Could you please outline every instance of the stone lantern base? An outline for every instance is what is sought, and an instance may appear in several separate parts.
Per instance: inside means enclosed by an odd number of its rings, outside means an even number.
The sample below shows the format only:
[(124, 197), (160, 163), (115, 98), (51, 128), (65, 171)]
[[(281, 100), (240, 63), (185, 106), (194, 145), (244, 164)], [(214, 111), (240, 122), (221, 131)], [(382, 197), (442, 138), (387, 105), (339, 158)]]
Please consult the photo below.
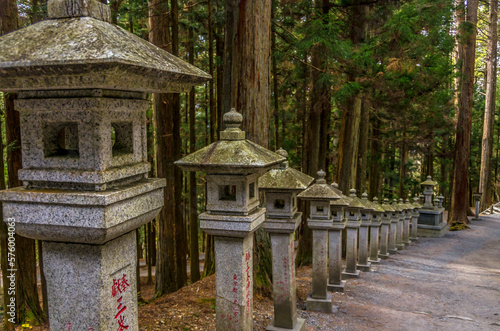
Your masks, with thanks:
[(75, 244), (51, 242), (43, 242), (44, 275), (47, 281), (47, 287), (49, 310), (50, 330), (110, 330), (125, 329), (129, 331), (139, 331), (137, 316), (138, 312), (136, 278), (136, 235), (134, 230), (124, 235), (101, 245)]
[(444, 208), (436, 210), (422, 209), (419, 211), (420, 213), (418, 220), (418, 236), (425, 237), (442, 237), (448, 230), (447, 224), (443, 220), (443, 216)]

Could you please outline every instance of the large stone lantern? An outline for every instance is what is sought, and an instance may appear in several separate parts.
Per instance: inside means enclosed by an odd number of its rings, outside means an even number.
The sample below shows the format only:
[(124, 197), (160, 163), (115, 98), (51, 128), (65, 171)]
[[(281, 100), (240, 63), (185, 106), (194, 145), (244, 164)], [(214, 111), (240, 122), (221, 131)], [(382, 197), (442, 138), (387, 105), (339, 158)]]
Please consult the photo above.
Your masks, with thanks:
[(343, 269), (342, 262), (342, 230), (346, 227), (345, 209), (349, 204), (349, 198), (342, 194), (338, 187), (337, 183), (332, 183), (331, 187), (341, 198), (337, 200), (332, 200), (330, 206), (333, 219), (332, 227), (329, 232), (329, 269), (328, 290), (335, 292), (344, 292), (346, 282), (342, 278), (342, 273)]
[[(433, 201), (434, 188), (437, 184), (429, 175), (426, 181), (422, 182), (421, 185), (424, 189), (423, 193), (424, 197), (424, 204), (419, 211), (418, 226), (418, 234), (423, 237), (442, 237), (447, 230), (447, 225), (443, 217), (444, 208), (439, 204), (440, 200), (436, 195)], [(431, 203), (434, 202), (434, 205)]]
[(433, 204), (432, 204), (434, 192), (434, 187), (438, 184), (436, 181), (432, 180), (432, 176), (427, 176), (426, 180), (420, 184), (422, 186), (423, 190), (423, 194), (425, 198), (424, 206), (423, 207), (428, 209), (432, 209), (433, 208)]
[[(295, 266), (294, 247), (294, 233), (302, 220), (302, 213), (297, 210), (297, 194), (304, 190), (313, 182), (314, 178), (290, 167), (287, 161), (283, 161), (278, 168), (270, 170), (259, 178), (258, 182), (259, 190), (265, 194), (266, 217), (263, 227), (270, 235), (272, 247), (273, 289), (274, 309), (274, 319), (266, 330), (305, 330), (305, 319), (297, 319), (296, 300)], [(276, 153), (286, 158), (289, 154), (281, 148)]]
[(347, 220), (346, 229), (346, 266), (345, 270), (342, 274), (343, 279), (359, 278), (360, 270), (357, 269), (358, 247), (358, 230), (361, 225), (361, 210), (365, 208), (362, 200), (357, 197), (355, 189), (350, 189), (349, 204), (345, 209), (345, 216)]
[(332, 313), (332, 294), (327, 292), (328, 272), (327, 266), (328, 262), (328, 231), (332, 228), (333, 222), (330, 206), (331, 200), (339, 200), (341, 197), (326, 183), (324, 171), (320, 170), (317, 174), (318, 176), (316, 183), (298, 195), (299, 198), (310, 202), (310, 215), (307, 221), (307, 225), (311, 228), (313, 235), (313, 267), (312, 292), (308, 297), (306, 301), (306, 310), (320, 311), (328, 313)]
[[(245, 139), (245, 132), (240, 129), (243, 119), (241, 114), (234, 109), (224, 114), (223, 120), (226, 129), (219, 134), (221, 139), (175, 162), (176, 165), (188, 171), (202, 171), (206, 173), (206, 211), (199, 216), (201, 229), (208, 234), (215, 236), (216, 292), (216, 330), (251, 330), (253, 326), (253, 233), (264, 223), (266, 209), (259, 206), (258, 181), (259, 176), (286, 160), (283, 156), (270, 151), (265, 148)], [(279, 213), (274, 209), (274, 215), (292, 215), (293, 207), (289, 206), (288, 213)], [(288, 203), (294, 203), (290, 195)]]
[(15, 219), (17, 234), (42, 241), (45, 278), (47, 282), (50, 330), (115, 330), (119, 328), (138, 331), (136, 275), (136, 246), (135, 229), (152, 220), (163, 207), (165, 179), (148, 179), (149, 166), (146, 148), (146, 111), (149, 105), (146, 92), (183, 92), (208, 80), (209, 75), (121, 28), (110, 23), (110, 8), (95, 0), (48, 0), (48, 19), (0, 37), (0, 91), (19, 93), (15, 105), (20, 115), (22, 158), (23, 168), (17, 173), (24, 186), (1, 191), (0, 198), (3, 202), (3, 217)]

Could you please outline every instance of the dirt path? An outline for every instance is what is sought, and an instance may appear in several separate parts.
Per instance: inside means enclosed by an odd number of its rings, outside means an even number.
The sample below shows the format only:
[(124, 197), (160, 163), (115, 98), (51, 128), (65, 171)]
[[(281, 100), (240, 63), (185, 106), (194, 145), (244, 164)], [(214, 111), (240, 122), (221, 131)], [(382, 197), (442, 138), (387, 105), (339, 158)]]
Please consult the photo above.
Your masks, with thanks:
[(484, 216), (482, 221), (473, 223), (471, 231), (449, 232), (441, 239), (423, 238), (400, 253), (374, 267), (372, 272), (362, 274), (360, 279), (348, 282), (346, 295), (334, 295), (340, 311), (333, 315), (329, 327), (323, 328), (320, 322), (313, 328), (314, 318), (310, 321), (308, 330), (374, 330), (500, 330), (500, 215)]

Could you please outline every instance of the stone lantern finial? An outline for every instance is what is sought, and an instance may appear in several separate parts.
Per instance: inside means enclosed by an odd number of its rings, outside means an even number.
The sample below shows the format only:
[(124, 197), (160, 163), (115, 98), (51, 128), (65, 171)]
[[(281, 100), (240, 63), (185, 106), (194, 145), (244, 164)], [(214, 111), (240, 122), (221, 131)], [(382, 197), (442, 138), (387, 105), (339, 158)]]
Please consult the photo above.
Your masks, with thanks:
[(348, 196), (352, 197), (356, 197), (356, 189), (352, 188), (351, 190), (350, 188), (350, 195)]
[(339, 188), (338, 183), (334, 182), (331, 184), (334, 188), (338, 188), (338, 186)]
[(316, 183), (319, 184), (326, 184), (326, 178), (325, 180), (326, 174), (322, 169), (317, 172), (317, 178)]
[(378, 198), (376, 197), (373, 198), (373, 203), (378, 204), (379, 204)]
[(220, 140), (245, 140), (245, 131), (241, 131), (241, 126), (243, 121), (243, 117), (241, 113), (237, 112), (235, 108), (233, 108), (228, 112), (223, 115), (223, 119), (225, 130), (220, 132)]
[(90, 17), (110, 23), (111, 21), (111, 12), (108, 6), (96, 0), (49, 0), (47, 3), (48, 18), (50, 19), (84, 17)]
[(288, 163), (288, 152), (282, 148), (281, 148), (277, 150), (276, 153), (277, 154), (284, 157), (285, 158), (285, 162), (284, 160), (280, 165), (280, 168), (284, 169), (288, 168), (289, 164)]

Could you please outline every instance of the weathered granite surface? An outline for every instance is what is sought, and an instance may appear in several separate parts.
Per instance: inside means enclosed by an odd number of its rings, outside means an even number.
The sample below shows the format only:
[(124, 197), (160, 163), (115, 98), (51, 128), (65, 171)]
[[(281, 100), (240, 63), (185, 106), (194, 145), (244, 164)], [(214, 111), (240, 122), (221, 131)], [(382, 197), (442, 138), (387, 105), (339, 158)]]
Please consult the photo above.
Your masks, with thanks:
[(127, 330), (139, 331), (137, 315), (136, 260), (136, 245), (135, 230), (102, 245), (94, 245), (59, 243), (43, 241), (44, 272), (47, 283), (50, 327), (53, 330), (119, 330), (119, 323), (128, 326)]
[(227, 215), (213, 214), (206, 212), (199, 215), (200, 225), (200, 229), (201, 229), (208, 234), (218, 236), (237, 237), (242, 238), (255, 231), (260, 227), (265, 220), (265, 208), (258, 208), (248, 215)]
[(159, 212), (163, 206), (163, 188), (165, 184), (165, 179), (145, 179), (137, 183), (101, 192), (61, 190), (27, 189), (21, 187), (0, 191), (0, 198), (2, 202), (4, 219), (12, 217), (16, 220), (16, 231), (21, 235), (31, 238), (41, 240), (95, 244), (100, 244), (122, 235), (152, 220)]

